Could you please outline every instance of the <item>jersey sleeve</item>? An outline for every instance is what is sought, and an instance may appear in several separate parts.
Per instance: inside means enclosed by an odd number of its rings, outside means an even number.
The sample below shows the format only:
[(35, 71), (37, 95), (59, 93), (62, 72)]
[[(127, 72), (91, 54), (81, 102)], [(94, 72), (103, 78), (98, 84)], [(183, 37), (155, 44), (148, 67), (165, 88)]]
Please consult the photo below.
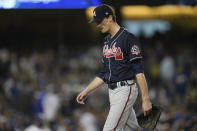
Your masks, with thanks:
[(133, 35), (129, 34), (127, 38), (127, 42), (128, 48), (129, 59), (131, 62), (138, 59), (142, 59), (143, 58), (142, 55), (141, 49), (141, 45), (138, 39)]
[(140, 73), (144, 73), (143, 61), (140, 59), (138, 59), (134, 61), (131, 63), (131, 65), (135, 75)]
[(103, 80), (105, 83), (105, 76), (107, 69), (107, 67), (106, 67), (104, 62), (102, 58), (102, 68), (100, 72), (97, 76)]

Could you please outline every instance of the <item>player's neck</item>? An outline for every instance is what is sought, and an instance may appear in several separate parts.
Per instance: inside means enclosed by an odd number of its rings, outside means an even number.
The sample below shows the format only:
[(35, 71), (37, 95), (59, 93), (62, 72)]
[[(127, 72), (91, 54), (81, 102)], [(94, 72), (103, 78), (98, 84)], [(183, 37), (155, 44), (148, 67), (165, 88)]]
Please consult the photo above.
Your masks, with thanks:
[(112, 39), (118, 31), (119, 31), (120, 27), (115, 21), (112, 25), (111, 23), (111, 26), (109, 30), (109, 33), (111, 37)]

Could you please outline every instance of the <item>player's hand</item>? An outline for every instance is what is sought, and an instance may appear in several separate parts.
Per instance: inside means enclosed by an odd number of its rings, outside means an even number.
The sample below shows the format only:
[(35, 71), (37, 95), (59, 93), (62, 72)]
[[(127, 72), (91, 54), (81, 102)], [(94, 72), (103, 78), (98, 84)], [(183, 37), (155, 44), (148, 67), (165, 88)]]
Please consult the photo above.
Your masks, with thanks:
[(149, 98), (142, 101), (142, 109), (144, 113), (144, 116), (148, 115), (152, 108), (152, 103), (151, 103)]
[(84, 101), (86, 99), (88, 95), (87, 91), (85, 90), (80, 93), (78, 95), (76, 99), (76, 101), (80, 104), (85, 104)]

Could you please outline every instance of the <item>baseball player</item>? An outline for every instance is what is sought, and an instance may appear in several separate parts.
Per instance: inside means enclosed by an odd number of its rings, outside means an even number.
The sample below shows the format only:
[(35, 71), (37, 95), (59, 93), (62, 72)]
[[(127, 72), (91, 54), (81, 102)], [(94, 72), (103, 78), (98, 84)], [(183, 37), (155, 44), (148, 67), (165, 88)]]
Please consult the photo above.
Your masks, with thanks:
[(152, 108), (152, 104), (149, 97), (148, 93), (148, 89), (146, 81), (144, 74), (142, 62), (142, 55), (140, 43), (136, 37), (125, 29), (117, 24), (115, 14), (110, 6), (105, 4), (103, 4), (96, 7), (93, 12), (93, 18), (89, 23), (96, 22), (97, 26), (102, 33), (108, 33), (104, 40), (103, 45), (103, 57), (102, 61), (103, 63), (103, 67), (101, 71), (98, 75), (87, 87), (87, 88), (80, 93), (79, 94), (76, 99), (79, 104), (85, 104), (84, 101), (91, 92), (102, 85), (107, 82), (109, 90), (109, 94), (110, 108), (108, 116), (104, 126), (103, 131), (136, 131), (141, 130), (137, 122), (136, 115), (134, 111), (133, 106), (136, 100), (138, 93), (138, 89), (136, 86), (136, 81), (138, 84), (141, 92), (142, 100), (142, 110), (146, 116)]

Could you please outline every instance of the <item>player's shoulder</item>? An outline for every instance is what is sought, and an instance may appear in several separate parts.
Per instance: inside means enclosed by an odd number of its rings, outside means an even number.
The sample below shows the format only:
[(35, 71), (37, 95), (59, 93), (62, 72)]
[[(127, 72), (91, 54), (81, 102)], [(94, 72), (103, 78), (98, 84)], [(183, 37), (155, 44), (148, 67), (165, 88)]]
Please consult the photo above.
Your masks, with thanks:
[(126, 38), (125, 36), (126, 40), (126, 43), (129, 44), (136, 44), (136, 43), (140, 44), (139, 39), (138, 37), (137, 37), (132, 33), (127, 30), (125, 30)]

